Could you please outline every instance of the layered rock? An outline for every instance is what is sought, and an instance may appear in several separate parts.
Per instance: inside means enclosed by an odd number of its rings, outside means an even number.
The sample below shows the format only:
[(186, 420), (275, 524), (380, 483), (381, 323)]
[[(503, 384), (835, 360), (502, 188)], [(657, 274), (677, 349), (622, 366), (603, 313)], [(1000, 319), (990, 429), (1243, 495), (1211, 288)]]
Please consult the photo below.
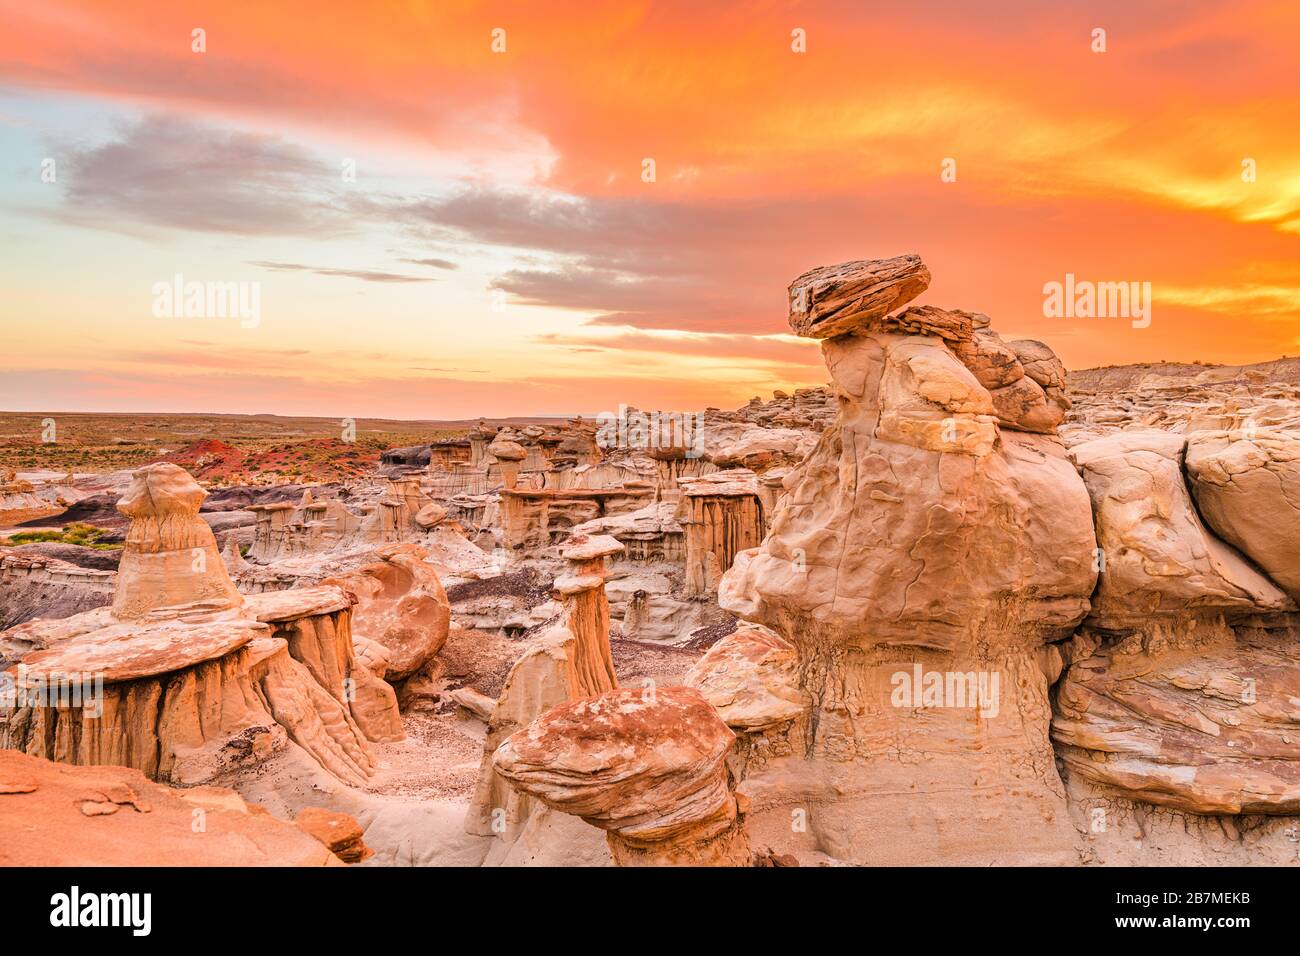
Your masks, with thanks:
[[(972, 326), (971, 335), (953, 341), (952, 350), (989, 392), (995, 413), (1002, 427), (1054, 435), (1071, 405), (1065, 389), (1065, 368), (1052, 351), (1042, 343), (1029, 340), (1006, 343), (987, 326), (988, 317), (967, 313), (952, 313), (958, 316), (969, 316)], [(906, 319), (917, 310), (908, 310), (901, 318)], [(959, 322), (949, 322), (952, 327), (959, 327)]]
[(374, 855), (374, 851), (367, 847), (364, 841), (364, 832), (355, 819), (345, 813), (317, 807), (310, 807), (301, 811), (294, 819), (295, 825), (305, 833), (320, 842), (335, 856), (344, 863), (358, 863)]
[(1300, 812), (1300, 679), (1294, 630), (1230, 629), (1220, 621), (1189, 621), (1173, 625), (1167, 620), (1150, 623), (1145, 631), (1114, 642), (1088, 632), (1073, 641), (1074, 662), (1057, 693), (1053, 738), (1069, 773), (1134, 800), (1201, 814), (1295, 814)]
[[(17, 707), (4, 728), (4, 746), (40, 757), (77, 765), (110, 764), (132, 767), (157, 780), (192, 785), (261, 762), (292, 741), (338, 778), (361, 786), (375, 767), (365, 736), (351, 714), (342, 677), (328, 685), (322, 683), (337, 656), (333, 647), (319, 641), (312, 619), (328, 618), (328, 606), (296, 620), (296, 632), (310, 628), (310, 639), (286, 640), (270, 625), (228, 612), (192, 612), (183, 616), (155, 616), (146, 627), (134, 622), (95, 627), (25, 656), (14, 672)], [(332, 599), (347, 609), (350, 599), (340, 593), (302, 596)]]
[[(1071, 449), (1092, 498), (1098, 538), (1100, 579), (1089, 619), (1067, 649), (1072, 662), (1057, 690), (1053, 737), (1070, 776), (1131, 800), (1202, 814), (1286, 814), (1300, 810), (1300, 775), (1292, 751), (1300, 738), (1295, 723), (1297, 631), (1293, 623), (1294, 601), (1256, 567), (1204, 525), (1185, 482), (1185, 470), (1206, 500), (1205, 514), (1232, 529), (1232, 517), (1252, 507), (1240, 492), (1249, 486), (1280, 504), (1290, 483), (1279, 473), (1264, 478), (1262, 493), (1249, 477), (1238, 490), (1229, 475), (1246, 471), (1238, 463), (1264, 461), (1249, 442), (1238, 443), (1223, 435), (1194, 435), (1191, 440), (1165, 431), (1133, 430), (1085, 442)], [(1236, 525), (1236, 538), (1262, 555), (1274, 556), (1290, 547), (1265, 523)]]
[[(862, 862), (1063, 862), (1073, 857), (1064, 796), (1048, 738), (1048, 687), (1061, 665), (1049, 644), (1067, 638), (1089, 609), (1095, 547), (1087, 491), (1054, 437), (1002, 430), (989, 390), (958, 355), (972, 352), (976, 315), (915, 307), (897, 317), (849, 309), (822, 347), (841, 411), (807, 459), (787, 476), (779, 510), (761, 547), (740, 554), (719, 588), (721, 606), (776, 631), (795, 647), (799, 687), (812, 705), (795, 753), (741, 784), (762, 807), (803, 806), (820, 849), (840, 859)], [(791, 327), (807, 335), (807, 316), (792, 312)]]
[(204, 493), (186, 473), (170, 465), (150, 465), (136, 473), (120, 507), (132, 520), (113, 605), (60, 620), (34, 621), (0, 636), (15, 691), (14, 709), (4, 727), (4, 746), (69, 764), (122, 764), (161, 780), (192, 785), (259, 762), (287, 746), (299, 747), (336, 778), (362, 786), (376, 767), (369, 740), (400, 740), (403, 735), (393, 690), (356, 662), (349, 627), (354, 596), (339, 587), (302, 588), (243, 597), (234, 589), (206, 525), (195, 516)]
[(612, 857), (619, 866), (750, 866), (754, 859), (734, 795), (729, 788), (725, 762), (735, 737), (699, 693), (684, 687), (652, 690), (618, 690), (555, 707), (507, 739), (495, 752), (492, 765), (513, 785), (559, 811), (577, 816), (606, 831)]
[(158, 607), (200, 601), (214, 608), (236, 607), (242, 599), (226, 572), (209, 525), (197, 516), (206, 494), (182, 467), (162, 462), (136, 470), (129, 488), (116, 507), (131, 520), (118, 572), (112, 612), (120, 619), (136, 618)]
[(797, 277), (789, 286), (790, 322), (795, 334), (823, 339), (865, 328), (912, 300), (929, 286), (931, 276), (918, 255), (905, 255), (886, 260), (862, 260), (815, 268)]

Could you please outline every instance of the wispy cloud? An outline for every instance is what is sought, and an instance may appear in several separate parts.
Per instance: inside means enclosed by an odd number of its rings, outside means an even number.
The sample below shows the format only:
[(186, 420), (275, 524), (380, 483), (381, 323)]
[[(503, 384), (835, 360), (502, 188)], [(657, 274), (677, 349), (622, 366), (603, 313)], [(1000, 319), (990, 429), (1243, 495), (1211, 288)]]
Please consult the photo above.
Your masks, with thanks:
[(293, 263), (254, 260), (248, 264), (274, 271), (300, 271), (325, 276), (351, 278), (369, 282), (388, 283), (415, 283), (437, 281), (433, 278), (425, 276), (414, 276), (367, 269), (351, 269), (315, 266)]
[(115, 138), (99, 145), (66, 147), (66, 191), (57, 216), (72, 223), (116, 230), (123, 220), (165, 228), (255, 236), (312, 236), (327, 228), (336, 235), (353, 227), (342, 206), (330, 190), (337, 173), (317, 160), (304, 148), (280, 137), (220, 128), (176, 116), (155, 115), (117, 125)]

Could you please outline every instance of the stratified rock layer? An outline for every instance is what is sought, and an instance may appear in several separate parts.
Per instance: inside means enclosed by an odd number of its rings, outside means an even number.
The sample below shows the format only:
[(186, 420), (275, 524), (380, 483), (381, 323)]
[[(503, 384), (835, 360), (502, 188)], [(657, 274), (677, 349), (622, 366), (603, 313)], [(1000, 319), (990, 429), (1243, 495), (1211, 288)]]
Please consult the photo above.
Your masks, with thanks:
[(728, 788), (725, 760), (735, 737), (699, 693), (687, 688), (664, 688), (651, 691), (619, 690), (557, 706), (505, 741), (492, 759), (499, 773), (552, 808), (578, 816), (607, 831), (616, 864), (627, 866), (667, 865), (748, 866), (753, 860), (734, 797)]
[(884, 260), (863, 260), (816, 268), (796, 278), (789, 287), (790, 323), (795, 334), (817, 338), (826, 338), (851, 331), (884, 316), (913, 299), (928, 287), (931, 275), (918, 255), (906, 255)]
[[(879, 863), (1070, 862), (1074, 856), (1063, 791), (1050, 746), (1048, 689), (1062, 663), (1049, 644), (1067, 638), (1089, 610), (1095, 544), (1087, 491), (1046, 422), (1038, 435), (1003, 430), (988, 384), (1016, 380), (1015, 362), (990, 339), (987, 349), (974, 348), (973, 337), (988, 321), (979, 315), (917, 306), (897, 316), (849, 315), (822, 345), (840, 412), (806, 460), (786, 477), (784, 495), (761, 548), (740, 554), (719, 588), (721, 606), (778, 632), (796, 648), (799, 686), (811, 702), (809, 719), (792, 756), (773, 761), (740, 786), (761, 807), (803, 808), (820, 850), (842, 860)], [(937, 679), (939, 695), (925, 692)]]
[(1058, 691), (1053, 736), (1069, 772), (1137, 800), (1202, 814), (1293, 814), (1300, 811), (1300, 652), (1293, 633), (1238, 629), (1237, 635), (1220, 619), (1206, 618), (1173, 626), (1158, 623), (1115, 644), (1087, 634), (1074, 639), (1076, 660)]

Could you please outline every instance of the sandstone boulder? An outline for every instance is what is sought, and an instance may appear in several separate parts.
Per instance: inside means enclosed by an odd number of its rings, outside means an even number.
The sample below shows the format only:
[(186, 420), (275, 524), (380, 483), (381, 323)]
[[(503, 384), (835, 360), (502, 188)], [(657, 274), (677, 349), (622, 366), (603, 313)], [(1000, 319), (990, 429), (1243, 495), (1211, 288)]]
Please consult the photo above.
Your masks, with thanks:
[(691, 668), (684, 681), (685, 685), (699, 691), (717, 711), (727, 725), (737, 732), (761, 730), (794, 720), (808, 711), (808, 703), (798, 685), (797, 674), (797, 656), (793, 645), (766, 628), (751, 624), (744, 624), (720, 640)]
[(1300, 600), (1300, 437), (1288, 432), (1262, 430), (1243, 432), (1200, 432), (1190, 435), (1186, 453), (1186, 468), (1190, 486), (1201, 516), (1214, 531), (1259, 566), (1295, 600)]
[(324, 583), (339, 586), (357, 595), (357, 604), (353, 611), (352, 628), (355, 634), (383, 646), (386, 658), (385, 677), (389, 680), (399, 680), (413, 674), (438, 652), (446, 641), (450, 620), (450, 604), (436, 571), (426, 562), (427, 552), (417, 545), (406, 543), (381, 547), (374, 552), (380, 560), (347, 575), (328, 579)]
[(796, 334), (817, 338), (826, 338), (866, 327), (913, 299), (929, 286), (931, 275), (918, 255), (907, 255), (883, 260), (861, 260), (813, 269), (796, 278), (789, 287), (789, 323)]
[(729, 790), (725, 762), (735, 738), (708, 702), (689, 688), (663, 688), (652, 691), (620, 690), (576, 701), (552, 709), (506, 740), (496, 752), (492, 763), (512, 784), (557, 810), (576, 815), (607, 831), (611, 851), (618, 865), (672, 865), (751, 866), (752, 856), (734, 796)]
[(1090, 496), (1095, 517), (1101, 574), (1089, 620), (1097, 626), (1108, 628), (1144, 627), (1156, 615), (1176, 615), (1207, 608), (1248, 613), (1294, 609), (1291, 599), (1203, 525), (1183, 480), (1184, 437), (1164, 431), (1122, 431), (1075, 446), (1070, 453), (1080, 470)]

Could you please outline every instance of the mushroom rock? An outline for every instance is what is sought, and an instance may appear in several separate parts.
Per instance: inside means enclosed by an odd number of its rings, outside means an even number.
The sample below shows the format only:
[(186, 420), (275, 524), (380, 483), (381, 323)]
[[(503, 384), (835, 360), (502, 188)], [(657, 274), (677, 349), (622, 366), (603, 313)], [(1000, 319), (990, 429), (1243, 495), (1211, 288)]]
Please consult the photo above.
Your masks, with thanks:
[(483, 464), (487, 456), (487, 446), (495, 437), (496, 433), (487, 423), (484, 419), (479, 419), (476, 425), (468, 433), (467, 438), (470, 443), (470, 467), (477, 468)]
[(1220, 537), (1237, 548), (1261, 568), (1295, 600), (1300, 600), (1300, 436), (1280, 431), (1261, 429), (1253, 431), (1198, 432), (1189, 437), (1186, 453), (1186, 469), (1191, 490), (1202, 518)]
[(504, 428), (487, 448), (487, 453), (498, 461), (504, 486), (508, 489), (515, 487), (521, 464), (528, 456), (527, 450), (519, 443), (513, 439), (513, 434)]
[(725, 763), (735, 737), (699, 692), (681, 687), (652, 690), (618, 690), (557, 706), (511, 736), (496, 750), (492, 764), (514, 786), (558, 811), (580, 817), (607, 832), (608, 845), (617, 866), (750, 866), (755, 862), (735, 795), (730, 791)]
[(489, 863), (505, 859), (526, 831), (545, 831), (547, 811), (526, 794), (511, 788), (494, 769), (491, 756), (506, 738), (543, 713), (564, 702), (599, 694), (617, 687), (609, 639), (609, 608), (604, 589), (606, 557), (622, 552), (623, 545), (610, 536), (574, 534), (562, 552), (571, 563), (572, 571), (554, 583), (564, 609), (559, 619), (533, 638), (511, 669), (490, 716), (478, 784), (465, 820), (468, 833), (501, 838), (500, 848), (489, 853)]
[(322, 583), (340, 586), (354, 594), (358, 600), (352, 615), (352, 630), (356, 634), (383, 646), (387, 663), (385, 676), (389, 680), (400, 680), (415, 672), (441, 649), (447, 638), (450, 620), (450, 605), (437, 573), (426, 561), (429, 552), (415, 544), (406, 543), (380, 547), (375, 553), (379, 560), (346, 575), (329, 579)]
[[(156, 780), (200, 784), (222, 773), (256, 764), (292, 743), (345, 783), (363, 785), (376, 766), (368, 741), (403, 739), (395, 694), (354, 658), (349, 625), (355, 597), (339, 587), (325, 586), (262, 593), (243, 598), (234, 590), (205, 523), (195, 517), (203, 492), (182, 470), (155, 464), (135, 473), (122, 510), (133, 518), (126, 540), (139, 546), (129, 575), (119, 573), (113, 610), (99, 609), (61, 620), (36, 621), (0, 636), (16, 691), (16, 705), (3, 728), (3, 746), (70, 764), (110, 763), (134, 767)], [(194, 542), (193, 570), (157, 583), (155, 575), (175, 570), (174, 545)], [(149, 591), (153, 586), (166, 587), (166, 607)]]
[(609, 640), (610, 612), (604, 585), (606, 574), (606, 558), (624, 552), (624, 545), (612, 536), (575, 534), (570, 537), (561, 553), (571, 564), (571, 573), (556, 579), (554, 586), (563, 602), (567, 627), (575, 637), (576, 664), (582, 685), (590, 695), (618, 687)]
[(799, 276), (789, 286), (790, 322), (793, 332), (802, 336), (824, 339), (866, 326), (912, 300), (929, 286), (931, 275), (918, 255), (905, 255), (890, 259), (853, 261), (831, 266), (818, 267)]
[(178, 790), (150, 782), (140, 771), (119, 766), (74, 767), (0, 749), (0, 866), (320, 866), (341, 864), (323, 845), (297, 828), (247, 804), (235, 791), (216, 787), (201, 787)]
[(1059, 674), (1060, 658), (1049, 645), (1067, 638), (1087, 613), (1096, 575), (1092, 565), (1095, 547), (1088, 493), (1058, 438), (1001, 429), (989, 391), (953, 350), (987, 324), (979, 314), (912, 308), (899, 318), (871, 314), (843, 324), (822, 346), (840, 411), (806, 459), (791, 472), (767, 537), (758, 548), (740, 553), (719, 588), (719, 604), (747, 620), (771, 627), (795, 648), (799, 688), (811, 701), (808, 719), (795, 724), (794, 752), (740, 784), (762, 809), (802, 806), (820, 850), (845, 861), (883, 863), (1071, 862), (1075, 857), (1064, 792), (1050, 744), (1048, 686)]
[(117, 509), (131, 519), (119, 566), (112, 614), (119, 619), (135, 619), (158, 607), (201, 601), (214, 608), (238, 606), (243, 600), (225, 570), (209, 525), (199, 517), (199, 508), (207, 493), (179, 465), (161, 462), (137, 469)]

